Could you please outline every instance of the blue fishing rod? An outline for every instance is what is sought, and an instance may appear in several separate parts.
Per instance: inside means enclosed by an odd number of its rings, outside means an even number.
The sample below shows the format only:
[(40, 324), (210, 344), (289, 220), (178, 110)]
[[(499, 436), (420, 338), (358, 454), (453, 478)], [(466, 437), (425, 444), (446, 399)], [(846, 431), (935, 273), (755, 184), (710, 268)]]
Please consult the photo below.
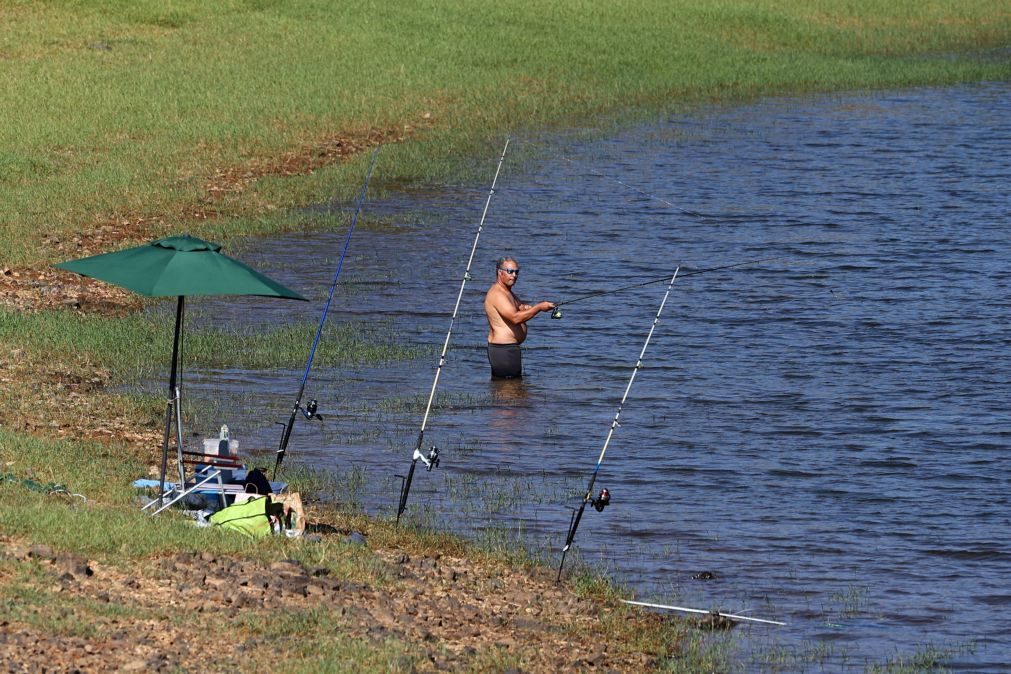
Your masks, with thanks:
[(294, 425), (299, 412), (308, 420), (317, 419), (322, 420), (322, 416), (317, 413), (318, 403), (316, 399), (310, 400), (303, 409), (301, 403), (311, 367), (321, 336), (329, 309), (341, 271), (343, 262), (347, 253), (351, 238), (364, 202), (368, 186), (381, 146), (377, 146), (373, 152), (362, 189), (358, 198), (356, 207), (344, 244), (321, 316), (319, 323), (301, 381), (299, 390), (288, 421), (284, 426), (275, 462), (272, 479), (276, 479), (279, 468), (283, 461)]
[(439, 448), (433, 444), (426, 454), (422, 451), (425, 430), (446, 356), (453, 328), (467, 281), (471, 278), (470, 272), (475, 253), (483, 228), (489, 207), (506, 153), (508, 149), (510, 140), (507, 138), (501, 154), (479, 223), (453, 311), (436, 370), (428, 401), (423, 416), (410, 467), (406, 476), (399, 476), (402, 480), (401, 491), (396, 520), (398, 525), (405, 508), (418, 461), (422, 461), (428, 472), (439, 465)]
[(560, 581), (566, 555), (572, 544), (587, 504), (592, 505), (599, 513), (610, 503), (610, 493), (606, 488), (601, 490), (597, 496), (593, 497), (593, 488), (610, 441), (615, 430), (619, 425), (619, 420), (621, 412), (636, 376), (642, 365), (642, 360), (668, 298), (672, 287), (680, 269), (678, 266), (670, 279), (666, 290), (629, 380), (607, 435), (593, 472), (588, 483), (586, 492), (579, 508), (573, 514), (570, 524), (559, 567), (557, 580)]

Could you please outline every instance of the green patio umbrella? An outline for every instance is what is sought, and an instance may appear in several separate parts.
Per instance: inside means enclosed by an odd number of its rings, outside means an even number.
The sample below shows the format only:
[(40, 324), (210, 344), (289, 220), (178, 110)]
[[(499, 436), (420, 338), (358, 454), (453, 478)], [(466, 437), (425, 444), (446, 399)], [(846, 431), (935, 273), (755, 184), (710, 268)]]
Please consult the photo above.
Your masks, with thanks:
[[(164, 491), (169, 439), (174, 416), (176, 421), (177, 449), (182, 452), (182, 429), (179, 408), (180, 395), (178, 381), (180, 335), (184, 321), (185, 297), (193, 296), (247, 295), (307, 300), (298, 293), (263, 275), (244, 264), (220, 252), (220, 246), (188, 235), (163, 238), (142, 246), (61, 263), (56, 267), (120, 286), (143, 295), (154, 297), (177, 296), (177, 304), (165, 429), (162, 447), (159, 500)], [(184, 476), (180, 465), (180, 479)]]

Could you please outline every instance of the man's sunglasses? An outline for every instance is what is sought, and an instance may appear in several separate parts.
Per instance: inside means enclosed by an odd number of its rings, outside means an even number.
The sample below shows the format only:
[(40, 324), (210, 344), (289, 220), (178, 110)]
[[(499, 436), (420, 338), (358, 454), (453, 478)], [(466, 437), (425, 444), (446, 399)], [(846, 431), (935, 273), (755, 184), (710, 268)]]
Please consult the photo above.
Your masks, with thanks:
[(497, 269), (511, 275), (518, 275), (520, 270), (517, 268), (508, 268), (498, 267)]

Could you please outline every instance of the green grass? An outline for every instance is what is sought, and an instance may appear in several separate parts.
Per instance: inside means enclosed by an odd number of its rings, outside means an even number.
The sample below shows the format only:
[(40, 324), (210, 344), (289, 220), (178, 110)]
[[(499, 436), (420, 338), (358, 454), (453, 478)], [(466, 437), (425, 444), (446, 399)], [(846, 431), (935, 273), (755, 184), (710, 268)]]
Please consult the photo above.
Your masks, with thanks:
[[(73, 493), (79, 493), (87, 497), (100, 496), (101, 500), (110, 505), (125, 505), (131, 502), (132, 491), (128, 485), (144, 472), (140, 464), (113, 448), (99, 443), (71, 442), (63, 440), (49, 440), (18, 434), (0, 427), (0, 466), (5, 466), (1, 472), (43, 483), (57, 483)], [(77, 499), (65, 499), (38, 494), (16, 483), (0, 483), (0, 489), (19, 503), (19, 507), (32, 510), (39, 508), (41, 517), (50, 517), (43, 512), (51, 504), (59, 504), (61, 512), (80, 510)], [(0, 508), (0, 518), (5, 518), (11, 508)], [(75, 538), (75, 532), (67, 531), (68, 537)], [(100, 526), (94, 535), (101, 539)]]
[[(0, 249), (8, 266), (49, 258), (40, 230), (57, 237), (94, 225), (146, 218), (153, 230), (173, 230), (195, 210), (244, 216), (238, 220), (187, 222), (194, 233), (245, 227), (293, 206), (357, 192), (368, 156), (295, 178), (278, 167), (284, 153), (310, 153), (337, 135), (360, 136), (370, 128), (414, 139), (386, 147), (377, 170), (376, 187), (463, 177), (476, 167), (467, 157), (491, 156), (509, 130), (581, 123), (633, 108), (660, 108), (775, 93), (1004, 79), (1011, 73), (1007, 59), (978, 57), (1009, 43), (1011, 16), (1001, 4), (985, 0), (691, 0), (648, 0), (472, 3), (465, 0), (392, 1), (379, 5), (300, 1), (213, 2), (97, 1), (72, 3), (6, 3), (0, 10), (6, 29), (0, 43), (5, 75), (0, 108), (10, 112), (0, 130)], [(238, 168), (253, 170), (241, 189), (207, 195), (206, 186), (219, 173)]]
[[(1011, 59), (998, 51), (1011, 42), (1011, 11), (990, 0), (640, 0), (473, 3), (466, 0), (394, 0), (380, 4), (291, 0), (14, 2), (0, 3), (0, 60), (5, 68), (0, 106), (0, 269), (65, 260), (55, 243), (104, 227), (140, 227), (140, 237), (187, 231), (219, 241), (250, 235), (346, 227), (346, 219), (290, 213), (289, 208), (356, 196), (365, 172), (369, 131), (387, 138), (369, 194), (456, 181), (487, 185), (505, 134), (521, 129), (611, 128), (648, 115), (705, 102), (743, 100), (762, 95), (1009, 79)], [(137, 511), (131, 481), (147, 469), (135, 451), (115, 443), (45, 440), (0, 427), (0, 471), (61, 484), (89, 500), (36, 493), (16, 483), (0, 484), (0, 532), (115, 563), (144, 560), (184, 549), (265, 558), (292, 556), (350, 577), (385, 583), (384, 567), (365, 551), (337, 543), (305, 547), (284, 540), (256, 542), (195, 528), (182, 516), (151, 518)], [(164, 373), (171, 349), (171, 312), (149, 311), (114, 320), (62, 311), (25, 314), (0, 309), (0, 354), (5, 361), (35, 363), (44, 377), (106, 369), (113, 385)], [(197, 327), (186, 332), (184, 367), (301, 368), (317, 326), (299, 321), (256, 333)], [(279, 617), (284, 635), (314, 631), (327, 657), (309, 663), (293, 646), (285, 668), (305, 671), (410, 671), (414, 662), (408, 645), (367, 643), (316, 628), (338, 618), (313, 611)], [(383, 324), (328, 325), (315, 366), (332, 367), (415, 358), (420, 354), (388, 340)], [(461, 541), (442, 533), (372, 522), (357, 514), (352, 497), (346, 515), (375, 541), (406, 543), (414, 550), (464, 553)], [(729, 671), (727, 648), (702, 635), (682, 637), (664, 666), (670, 671)], [(163, 402), (148, 395), (105, 398), (113, 414), (129, 420), (156, 418)], [(291, 481), (310, 494), (353, 493), (362, 476), (349, 473), (341, 484), (295, 469)], [(21, 578), (0, 592), (5, 611), (20, 602), (56, 607), (58, 599)], [(510, 564), (528, 564), (508, 532), (492, 532), (477, 551)], [(929, 671), (951, 654), (931, 649), (884, 664), (880, 671)], [(90, 635), (88, 624), (55, 608), (42, 617), (55, 632)], [(360, 150), (349, 161), (323, 162), (337, 138), (350, 139)], [(490, 670), (524, 665), (505, 654), (487, 652), (472, 664)], [(46, 416), (46, 401), (18, 407), (6, 400), (0, 413)], [(425, 402), (408, 396), (390, 401), (380, 414), (404, 414)], [(587, 597), (613, 591), (591, 574), (576, 581)], [(31, 398), (23, 384), (6, 382), (4, 395)], [(436, 407), (484, 403), (439, 396)], [(520, 164), (539, 150), (531, 145), (513, 151)], [(859, 609), (862, 597), (839, 596), (843, 608)], [(491, 505), (509, 507), (505, 494)]]
[(660, 671), (672, 674), (697, 674), (701, 672), (736, 672), (741, 670), (732, 664), (734, 641), (733, 635), (725, 635), (693, 630), (685, 632), (676, 652), (662, 661), (660, 665)]
[(85, 597), (68, 597), (52, 589), (53, 582), (39, 563), (5, 561), (0, 567), (8, 566), (13, 578), (0, 586), (0, 602), (6, 619), (23, 623), (38, 628), (46, 633), (89, 638), (107, 637), (109, 631), (88, 618), (82, 618), (83, 614), (116, 620), (145, 618), (142, 612), (128, 606), (99, 602)]
[(867, 670), (867, 674), (940, 674), (953, 671), (947, 668), (947, 663), (958, 655), (972, 654), (976, 648), (971, 644), (948, 646), (940, 646), (932, 644), (928, 644), (911, 653), (897, 656), (882, 664), (870, 666)]
[(282, 612), (266, 622), (260, 614), (246, 618), (239, 614), (230, 620), (236, 629), (248, 633), (275, 655), (271, 668), (276, 667), (279, 654), (287, 672), (349, 672), (370, 671), (407, 672), (414, 671), (414, 664), (422, 658), (417, 648), (390, 638), (383, 643), (362, 639), (349, 638), (343, 631), (347, 620), (332, 610), (318, 609)]
[[(83, 495), (87, 500), (68, 496), (35, 492), (16, 482), (0, 482), (0, 529), (6, 536), (19, 537), (91, 558), (109, 561), (138, 560), (183, 551), (212, 551), (218, 554), (234, 554), (267, 560), (282, 556), (297, 559), (310, 567), (326, 567), (339, 576), (379, 585), (389, 581), (386, 566), (365, 547), (327, 541), (312, 543), (302, 540), (290, 541), (281, 537), (255, 541), (214, 529), (196, 528), (191, 519), (171, 511), (154, 518), (139, 509), (138, 492), (131, 486), (136, 477), (143, 474), (145, 466), (124, 453), (103, 445), (43, 440), (16, 435), (0, 428), (0, 465), (19, 478), (59, 484), (71, 492)], [(306, 479), (306, 472), (296, 470), (291, 475), (292, 490), (302, 492), (307, 500), (317, 497), (312, 489), (320, 483)]]
[[(0, 342), (12, 348), (46, 354), (48, 359), (90, 364), (94, 366), (114, 369), (122, 381), (134, 380), (167, 370), (172, 348), (172, 330), (165, 317), (149, 313), (140, 313), (121, 318), (86, 315), (67, 310), (22, 315), (0, 307)], [(301, 322), (281, 325), (251, 335), (238, 329), (190, 328), (184, 333), (182, 366), (187, 367), (241, 367), (250, 369), (303, 368), (317, 329), (317, 324)], [(318, 367), (334, 367), (352, 364), (371, 364), (411, 359), (419, 356), (419, 351), (393, 342), (382, 320), (325, 325), (313, 364)]]

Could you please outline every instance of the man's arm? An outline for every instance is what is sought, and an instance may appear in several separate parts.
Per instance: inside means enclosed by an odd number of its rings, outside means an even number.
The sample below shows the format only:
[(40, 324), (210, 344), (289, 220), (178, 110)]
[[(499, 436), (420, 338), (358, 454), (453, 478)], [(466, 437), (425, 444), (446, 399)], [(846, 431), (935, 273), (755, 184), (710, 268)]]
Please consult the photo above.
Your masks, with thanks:
[(545, 300), (534, 305), (520, 304), (518, 308), (514, 308), (512, 303), (503, 293), (496, 293), (491, 299), (492, 305), (501, 318), (508, 323), (514, 325), (525, 323), (542, 311), (549, 311), (554, 308), (554, 304)]

